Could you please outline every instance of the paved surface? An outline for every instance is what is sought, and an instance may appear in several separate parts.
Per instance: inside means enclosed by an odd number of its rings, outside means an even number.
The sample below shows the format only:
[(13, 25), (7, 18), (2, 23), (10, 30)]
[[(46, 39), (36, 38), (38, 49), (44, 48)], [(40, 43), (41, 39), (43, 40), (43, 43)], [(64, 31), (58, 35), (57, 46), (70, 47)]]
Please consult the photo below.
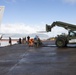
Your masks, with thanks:
[(0, 48), (0, 75), (76, 75), (76, 47), (73, 47), (69, 46), (66, 48), (58, 48), (54, 46), (53, 47), (54, 42), (46, 42), (45, 45), (51, 44), (51, 46), (47, 46), (38, 48), (30, 47), (23, 45), (15, 45), (2, 48)]

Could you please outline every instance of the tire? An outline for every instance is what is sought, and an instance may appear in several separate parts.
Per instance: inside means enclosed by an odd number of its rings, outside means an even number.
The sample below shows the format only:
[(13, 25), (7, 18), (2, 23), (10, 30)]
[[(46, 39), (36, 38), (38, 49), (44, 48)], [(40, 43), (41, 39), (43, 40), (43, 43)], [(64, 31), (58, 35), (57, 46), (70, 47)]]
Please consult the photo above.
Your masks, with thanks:
[(66, 45), (65, 41), (62, 39), (57, 39), (55, 43), (57, 47), (65, 47)]

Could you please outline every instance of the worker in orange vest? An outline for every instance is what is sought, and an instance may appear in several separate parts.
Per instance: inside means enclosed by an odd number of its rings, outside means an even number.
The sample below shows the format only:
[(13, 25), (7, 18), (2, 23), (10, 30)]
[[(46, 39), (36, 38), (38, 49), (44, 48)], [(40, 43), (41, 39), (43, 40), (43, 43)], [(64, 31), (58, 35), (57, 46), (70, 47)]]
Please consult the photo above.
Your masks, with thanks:
[(34, 44), (34, 39), (32, 38), (30, 39), (29, 40), (29, 46), (33, 46)]

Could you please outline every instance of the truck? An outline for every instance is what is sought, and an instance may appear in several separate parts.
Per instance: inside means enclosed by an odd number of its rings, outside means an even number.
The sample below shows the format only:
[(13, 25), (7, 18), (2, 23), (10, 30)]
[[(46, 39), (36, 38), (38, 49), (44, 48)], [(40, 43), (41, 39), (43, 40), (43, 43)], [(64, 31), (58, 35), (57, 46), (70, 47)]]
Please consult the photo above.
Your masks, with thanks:
[(68, 32), (68, 34), (67, 35), (63, 34), (56, 36), (56, 38), (55, 43), (57, 47), (67, 47), (67, 43), (68, 44), (72, 43), (70, 44), (76, 44), (76, 25), (64, 22), (58, 21), (53, 22), (51, 25), (46, 24), (46, 32), (51, 32), (51, 31), (53, 27), (57, 26), (65, 28)]

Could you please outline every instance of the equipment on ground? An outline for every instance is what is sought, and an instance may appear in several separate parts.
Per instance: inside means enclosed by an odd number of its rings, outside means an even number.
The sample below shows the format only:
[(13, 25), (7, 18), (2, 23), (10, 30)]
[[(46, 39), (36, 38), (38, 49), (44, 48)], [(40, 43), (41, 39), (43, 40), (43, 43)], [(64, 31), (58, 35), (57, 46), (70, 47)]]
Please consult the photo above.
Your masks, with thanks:
[(39, 38), (35, 40), (34, 38), (34, 47), (41, 47), (42, 45), (42, 43), (40, 39)]
[(76, 25), (71, 24), (59, 21), (55, 21), (57, 22), (53, 22), (51, 25), (47, 25), (46, 23), (46, 31), (49, 32), (51, 31), (53, 27), (57, 26), (65, 28), (67, 31), (68, 29), (68, 34), (67, 35), (63, 34), (57, 36), (56, 39), (55, 43), (57, 47), (66, 47), (68, 45), (66, 44), (73, 43), (71, 44), (76, 44)]

